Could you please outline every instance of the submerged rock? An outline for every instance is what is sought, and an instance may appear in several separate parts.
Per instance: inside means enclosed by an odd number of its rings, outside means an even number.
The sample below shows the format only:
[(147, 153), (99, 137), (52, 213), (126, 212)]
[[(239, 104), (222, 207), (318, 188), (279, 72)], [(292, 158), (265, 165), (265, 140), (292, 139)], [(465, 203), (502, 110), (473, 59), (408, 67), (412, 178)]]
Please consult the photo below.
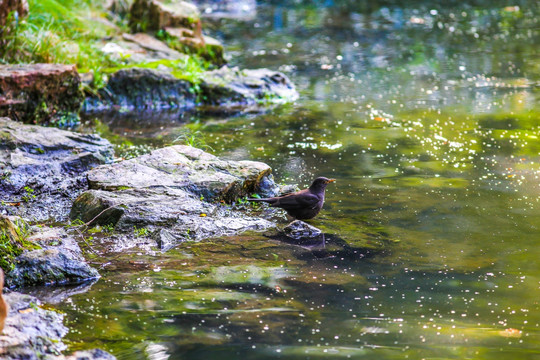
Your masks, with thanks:
[(68, 347), (61, 341), (68, 331), (63, 322), (64, 315), (50, 310), (46, 310), (39, 307), (40, 301), (34, 297), (14, 292), (6, 295), (5, 297), (10, 309), (3, 334), (0, 334), (0, 358), (4, 360), (36, 359), (61, 360), (73, 360), (77, 359), (94, 360), (111, 360), (116, 358), (101, 350), (80, 351), (68, 356), (58, 355)]
[(52, 128), (22, 124), (6, 118), (0, 118), (0, 190), (3, 194), (3, 203), (0, 208), (3, 213), (21, 216), (37, 220), (44, 220), (52, 217), (58, 220), (65, 219), (72, 199), (77, 196), (80, 191), (87, 188), (87, 180), (83, 173), (98, 165), (112, 161), (113, 153), (112, 145), (106, 140), (95, 135), (83, 134)]
[(82, 93), (79, 88), (80, 78), (75, 65), (49, 64), (26, 64), (22, 65), (0, 65), (0, 116), (7, 116), (28, 123), (57, 123), (63, 125), (68, 125), (78, 120), (78, 115), (83, 99)]
[(110, 165), (101, 166), (89, 172), (88, 177), (91, 190), (82, 194), (76, 199), (71, 212), (71, 219), (79, 218), (86, 222), (92, 220), (96, 224), (115, 224), (115, 230), (138, 237), (143, 236), (153, 237), (165, 249), (181, 241), (189, 239), (199, 240), (205, 238), (227, 235), (233, 235), (248, 230), (262, 230), (274, 227), (273, 223), (260, 218), (247, 216), (226, 206), (224, 202), (232, 202), (241, 197), (264, 190), (277, 189), (272, 179), (271, 168), (263, 163), (251, 161), (225, 161), (203, 151), (189, 146), (178, 145), (156, 150), (137, 158)]
[(286, 226), (283, 230), (284, 233), (291, 238), (299, 240), (300, 239), (306, 238), (308, 239), (318, 237), (322, 234), (321, 230), (303, 221), (299, 220), (295, 220)]
[(87, 264), (84, 259), (80, 248), (73, 236), (68, 234), (63, 228), (53, 228), (38, 232), (27, 238), (27, 241), (39, 245), (40, 249), (33, 250), (24, 252), (15, 259), (15, 267), (6, 277), (6, 284), (10, 287), (16, 287), (42, 285), (75, 284), (98, 278), (99, 276), (98, 272)]

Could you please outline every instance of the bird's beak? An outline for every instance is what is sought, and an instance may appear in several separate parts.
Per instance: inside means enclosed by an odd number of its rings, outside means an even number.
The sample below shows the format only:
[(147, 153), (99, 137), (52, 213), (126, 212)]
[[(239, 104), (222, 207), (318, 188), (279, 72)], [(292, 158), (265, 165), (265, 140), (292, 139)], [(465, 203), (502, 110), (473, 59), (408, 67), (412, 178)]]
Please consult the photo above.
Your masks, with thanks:
[(336, 179), (330, 179), (326, 182), (328, 183), (332, 183), (336, 181)]

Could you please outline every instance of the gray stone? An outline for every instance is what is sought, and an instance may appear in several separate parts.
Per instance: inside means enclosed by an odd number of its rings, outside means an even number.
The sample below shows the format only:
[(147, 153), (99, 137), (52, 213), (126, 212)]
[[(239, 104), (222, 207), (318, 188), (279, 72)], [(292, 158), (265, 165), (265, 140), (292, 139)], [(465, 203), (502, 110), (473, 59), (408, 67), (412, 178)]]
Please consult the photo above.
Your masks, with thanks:
[(178, 145), (156, 150), (146, 155), (111, 165), (101, 166), (89, 172), (88, 177), (91, 190), (82, 194), (76, 199), (71, 212), (72, 219), (79, 218), (86, 222), (93, 219), (95, 224), (115, 224), (115, 230), (124, 233), (133, 233), (135, 228), (146, 228), (163, 248), (168, 248), (186, 239), (198, 240), (211, 237), (233, 235), (249, 230), (264, 230), (275, 226), (271, 222), (236, 211), (225, 205), (226, 202), (233, 202), (238, 198), (258, 192), (262, 183), (271, 188), (273, 184), (270, 166), (262, 163), (251, 161), (225, 161), (203, 151), (189, 146)]
[(267, 103), (276, 103), (293, 101), (298, 98), (298, 94), (294, 86), (287, 76), (280, 72), (273, 71), (268, 69), (241, 70), (236, 67), (234, 68), (223, 66), (222, 68), (212, 71), (206, 73), (201, 88), (205, 104), (224, 107), (250, 106)]
[(102, 350), (96, 349), (76, 352), (71, 355), (58, 355), (67, 348), (62, 340), (68, 331), (63, 322), (64, 315), (40, 307), (41, 301), (32, 296), (13, 292), (4, 296), (10, 308), (4, 331), (0, 336), (0, 359), (5, 360), (43, 360), (115, 360), (114, 356)]
[(34, 359), (40, 359), (44, 356), (50, 354), (58, 354), (67, 348), (61, 340), (67, 334), (68, 330), (63, 324), (63, 315), (49, 310), (45, 310), (39, 307), (40, 303), (38, 299), (31, 296), (18, 293), (10, 293), (4, 296), (10, 309), (6, 322), (3, 334), (0, 334), (0, 358), (7, 360)]
[(25, 251), (15, 259), (15, 268), (6, 277), (6, 284), (10, 287), (15, 287), (42, 285), (74, 284), (98, 278), (99, 276), (98, 272), (87, 264), (82, 256), (82, 253), (75, 239), (62, 228), (53, 228), (38, 232), (27, 239), (29, 242), (37, 244), (42, 248), (37, 250)]
[(0, 210), (5, 213), (35, 220), (45, 220), (51, 218), (65, 220), (72, 199), (77, 196), (80, 191), (87, 188), (87, 181), (84, 173), (93, 167), (113, 160), (113, 146), (106, 140), (96, 135), (84, 134), (53, 128), (22, 124), (6, 118), (0, 118), (0, 189), (4, 203), (0, 206)]
[(286, 226), (283, 231), (286, 235), (292, 238), (297, 240), (305, 238), (308, 239), (318, 237), (322, 234), (321, 230), (303, 221), (299, 220), (295, 220)]
[(90, 96), (86, 98), (83, 106), (84, 112), (101, 111), (114, 106), (121, 107), (122, 111), (138, 109), (152, 110), (179, 109), (189, 110), (199, 106), (202, 110), (224, 112), (236, 112), (256, 110), (270, 104), (276, 104), (293, 101), (299, 97), (293, 83), (282, 73), (266, 69), (246, 70), (241, 70), (224, 66), (220, 69), (207, 72), (201, 76), (204, 80), (200, 85), (200, 92), (197, 96), (194, 90), (195, 85), (185, 80), (176, 78), (169, 72), (150, 69), (137, 68), (123, 69), (112, 74), (105, 88), (99, 91), (99, 96)]

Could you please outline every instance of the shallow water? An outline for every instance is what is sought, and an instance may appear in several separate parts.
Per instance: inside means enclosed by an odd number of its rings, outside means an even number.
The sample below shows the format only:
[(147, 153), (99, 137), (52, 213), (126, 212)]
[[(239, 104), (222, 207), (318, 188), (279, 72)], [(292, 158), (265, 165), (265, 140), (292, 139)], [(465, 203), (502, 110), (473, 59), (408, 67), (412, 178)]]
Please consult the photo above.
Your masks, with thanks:
[[(167, 145), (189, 128), (220, 157), (265, 161), (272, 165), (277, 182), (307, 184), (319, 174), (338, 179), (328, 190), (325, 209), (312, 223), (328, 233), (323, 243), (298, 246), (256, 234), (186, 245), (169, 252), (144, 255), (135, 251), (95, 258), (103, 277), (85, 293), (72, 295), (55, 307), (65, 312), (73, 330), (71, 349), (102, 347), (122, 359), (257, 359), (268, 358), (487, 359), (540, 359), (539, 169), (540, 131), (539, 93), (540, 63), (538, 55), (540, 10), (536, 2), (522, 0), (511, 6), (498, 2), (474, 2), (431, 5), (427, 2), (408, 2), (408, 6), (389, 1), (364, 3), (321, 1), (313, 2), (259, 3), (255, 18), (221, 20), (209, 30), (226, 44), (232, 63), (244, 67), (269, 67), (287, 72), (302, 94), (297, 102), (258, 113), (228, 117), (170, 114), (149, 125), (143, 114), (133, 126), (120, 118), (101, 118), (98, 129), (113, 141), (158, 146)], [(349, 251), (337, 251), (345, 240), (350, 245)]]

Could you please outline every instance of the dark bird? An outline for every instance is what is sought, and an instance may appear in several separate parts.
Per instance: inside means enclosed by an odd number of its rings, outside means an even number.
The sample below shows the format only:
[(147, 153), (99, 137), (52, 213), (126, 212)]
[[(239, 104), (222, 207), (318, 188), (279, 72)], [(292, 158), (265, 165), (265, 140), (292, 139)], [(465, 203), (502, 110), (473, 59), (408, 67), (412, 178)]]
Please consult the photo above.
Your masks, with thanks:
[(320, 177), (315, 179), (309, 188), (293, 193), (282, 196), (276, 197), (259, 199), (253, 198), (248, 199), (249, 201), (269, 203), (271, 207), (278, 207), (283, 209), (291, 216), (300, 220), (304, 220), (314, 218), (320, 211), (323, 206), (325, 197), (325, 190), (328, 184), (335, 181), (335, 179), (329, 179), (325, 177)]

